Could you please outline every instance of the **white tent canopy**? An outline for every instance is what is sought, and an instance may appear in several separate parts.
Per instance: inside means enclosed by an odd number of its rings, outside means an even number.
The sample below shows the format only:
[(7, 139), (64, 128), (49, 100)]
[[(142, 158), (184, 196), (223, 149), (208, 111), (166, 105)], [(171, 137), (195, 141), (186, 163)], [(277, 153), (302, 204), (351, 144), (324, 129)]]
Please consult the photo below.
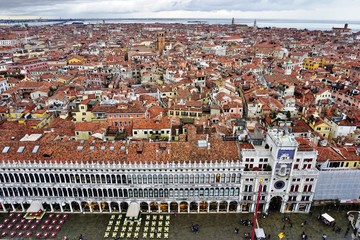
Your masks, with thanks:
[(126, 214), (126, 217), (131, 218), (138, 218), (140, 211), (140, 205), (137, 203), (135, 202), (131, 202)]
[(265, 238), (266, 237), (263, 229), (261, 228), (256, 228), (255, 231), (256, 238), (261, 239), (261, 238)]
[(325, 213), (321, 215), (324, 219), (331, 223), (332, 222), (336, 220), (329, 215), (330, 214)]
[(39, 211), (39, 210), (43, 210), (43, 206), (41, 202), (37, 201), (32, 201), (34, 202), (31, 202), (30, 206), (27, 210), (26, 212), (29, 213), (35, 213)]

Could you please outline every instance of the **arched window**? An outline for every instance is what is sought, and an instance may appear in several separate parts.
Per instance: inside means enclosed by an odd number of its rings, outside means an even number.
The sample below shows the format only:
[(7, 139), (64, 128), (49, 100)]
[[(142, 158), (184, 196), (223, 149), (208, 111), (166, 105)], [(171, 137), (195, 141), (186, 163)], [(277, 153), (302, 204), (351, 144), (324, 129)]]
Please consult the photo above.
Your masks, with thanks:
[(209, 196), (209, 190), (210, 189), (206, 188), (204, 194), (205, 196)]
[(189, 175), (187, 174), (185, 174), (185, 184), (188, 184), (189, 182)]
[(194, 183), (194, 175), (192, 173), (190, 176), (190, 183)]
[[(61, 176), (61, 180), (62, 178), (64, 182), (69, 183), (70, 183), (70, 178), (68, 174), (60, 174)], [(65, 182), (64, 180), (65, 178)]]
[(205, 177), (205, 183), (210, 183), (210, 174), (206, 174)]
[(106, 179), (105, 175), (102, 174), (101, 177), (101, 183), (106, 184), (107, 182), (106, 183)]
[(199, 196), (204, 196), (204, 189), (202, 187), (200, 190)]
[(55, 174), (57, 175), (56, 178), (57, 176), (56, 182), (59, 182), (64, 183), (65, 182), (64, 175), (62, 174)]
[(152, 184), (152, 175), (149, 174), (148, 177), (148, 183), (151, 184)]
[(199, 174), (195, 174), (195, 183), (199, 183)]
[(179, 183), (182, 184), (184, 183), (184, 178), (183, 174), (180, 174), (179, 177)]
[(216, 174), (216, 178), (215, 178), (217, 183), (221, 182), (220, 181), (221, 176), (220, 173), (218, 173)]
[(158, 180), (157, 182), (158, 178), (157, 180), (157, 175), (155, 173), (153, 176), (153, 183), (156, 184), (157, 184)]
[(205, 175), (203, 174), (201, 174), (200, 177), (200, 183), (204, 183), (205, 179)]
[[(37, 173), (34, 174), (35, 180), (36, 181), (34, 182), (39, 183), (39, 177)], [(13, 183), (13, 179), (11, 179), (12, 181)]]
[(169, 183), (172, 184), (173, 182), (173, 175), (171, 173), (169, 176)]
[[(14, 179), (13, 174), (10, 173), (9, 175), (10, 183), (14, 183)], [(37, 182), (39, 182), (38, 179), (39, 178), (37, 178)], [(37, 173), (36, 176), (37, 177)]]
[(142, 184), (142, 178), (140, 174), (139, 176), (138, 174), (137, 179), (138, 184)]
[(107, 189), (103, 189), (103, 197), (108, 197), (108, 194)]
[(225, 183), (225, 174), (221, 174), (221, 183)]
[(44, 174), (45, 178), (45, 182), (48, 183), (50, 183), (50, 179), (49, 174)]
[(145, 175), (143, 175), (143, 184), (147, 184), (147, 176)]
[(19, 179), (18, 174), (16, 173), (14, 173), (15, 182), (19, 183), (20, 182)]
[(224, 189), (222, 188), (220, 188), (220, 191), (219, 196), (224, 196)]
[(175, 174), (174, 177), (174, 183), (177, 184), (178, 182), (178, 174)]

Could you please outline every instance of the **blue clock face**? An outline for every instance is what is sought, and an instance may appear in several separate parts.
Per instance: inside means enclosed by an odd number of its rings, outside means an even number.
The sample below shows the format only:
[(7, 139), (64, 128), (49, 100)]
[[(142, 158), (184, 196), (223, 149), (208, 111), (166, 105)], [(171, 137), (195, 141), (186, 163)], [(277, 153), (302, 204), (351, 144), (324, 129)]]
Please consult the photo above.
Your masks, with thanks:
[(275, 188), (277, 189), (281, 189), (285, 186), (285, 182), (281, 180), (277, 181), (276, 181), (274, 185)]

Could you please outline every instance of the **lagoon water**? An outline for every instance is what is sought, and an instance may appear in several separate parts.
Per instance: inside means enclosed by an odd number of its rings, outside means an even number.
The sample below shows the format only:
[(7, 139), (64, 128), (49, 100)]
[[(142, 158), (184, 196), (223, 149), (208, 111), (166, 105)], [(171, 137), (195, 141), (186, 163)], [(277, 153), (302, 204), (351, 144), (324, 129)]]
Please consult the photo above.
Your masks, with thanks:
[[(107, 23), (168, 23), (191, 24), (199, 23), (210, 24), (231, 24), (232, 18), (171, 18), (114, 18), (112, 19), (67, 19), (66, 23), (65, 22), (66, 19), (62, 19), (57, 22), (54, 18), (50, 21), (44, 20), (36, 22), (37, 21), (23, 22), (29, 25), (42, 25), (59, 23), (64, 22), (65, 24), (70, 24), (74, 21), (81, 21), (86, 24), (90, 24), (103, 23), (104, 20)], [(256, 23), (258, 27), (294, 28), (298, 29), (319, 30), (330, 30), (334, 27), (343, 27), (345, 23), (348, 23), (349, 28), (354, 32), (360, 31), (360, 21), (354, 21), (326, 20), (311, 20), (289, 19), (256, 19)], [(235, 18), (234, 21), (235, 24), (245, 24), (249, 26), (253, 26), (255, 19)], [(17, 23), (21, 23), (20, 21)]]

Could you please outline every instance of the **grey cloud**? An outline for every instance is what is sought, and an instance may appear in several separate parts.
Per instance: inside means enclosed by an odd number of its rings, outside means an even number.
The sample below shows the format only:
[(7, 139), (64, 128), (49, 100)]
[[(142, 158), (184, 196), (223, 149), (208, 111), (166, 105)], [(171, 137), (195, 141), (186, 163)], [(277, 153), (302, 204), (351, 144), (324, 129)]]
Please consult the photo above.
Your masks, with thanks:
[(65, 0), (15, 0), (9, 1), (0, 0), (0, 15), (23, 15), (46, 16), (83, 17), (98, 17), (111, 15), (152, 12), (156, 13), (163, 12), (181, 11), (190, 12), (206, 12), (210, 13), (218, 11), (229, 11), (252, 12), (271, 11), (275, 12), (289, 10), (313, 10), (317, 8), (326, 8), (335, 4), (339, 0), (319, 0), (315, 1), (311, 0), (155, 0)]

